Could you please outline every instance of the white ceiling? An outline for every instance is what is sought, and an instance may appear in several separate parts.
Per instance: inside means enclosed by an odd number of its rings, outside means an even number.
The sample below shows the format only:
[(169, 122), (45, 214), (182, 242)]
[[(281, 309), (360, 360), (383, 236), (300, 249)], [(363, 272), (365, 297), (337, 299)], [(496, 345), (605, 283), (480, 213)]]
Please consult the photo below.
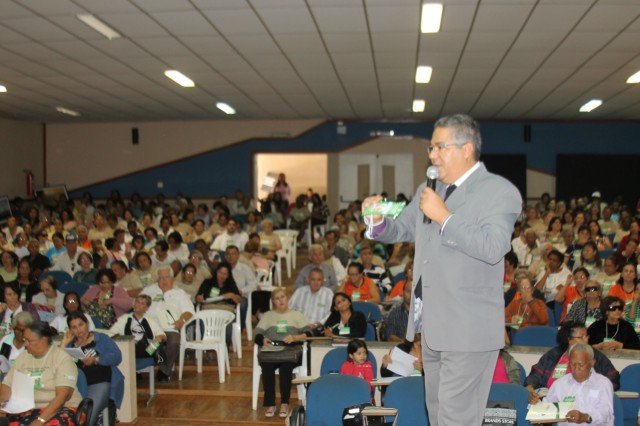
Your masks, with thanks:
[[(322, 118), (355, 119), (432, 119), (447, 113), (466, 112), (483, 119), (640, 119), (640, 85), (625, 84), (626, 79), (640, 68), (640, 0), (444, 0), (444, 15), (440, 34), (419, 34), (421, 1), (417, 0), (0, 0), (0, 83), (8, 87), (8, 93), (0, 93), (0, 117), (49, 122), (72, 121), (207, 119), (224, 117), (214, 104), (222, 100), (237, 109), (237, 118), (266, 119)], [(92, 13), (124, 36), (111, 42), (74, 17), (80, 13)], [(183, 89), (162, 75), (166, 69), (178, 69), (196, 81), (196, 88)], [(431, 83), (424, 85), (414, 83), (416, 65), (431, 65), (434, 69)], [(577, 108), (591, 98), (601, 98), (605, 103), (590, 114), (579, 113)], [(411, 113), (412, 99), (426, 99), (425, 113)], [(81, 112), (81, 117), (71, 118), (54, 111), (58, 105)]]

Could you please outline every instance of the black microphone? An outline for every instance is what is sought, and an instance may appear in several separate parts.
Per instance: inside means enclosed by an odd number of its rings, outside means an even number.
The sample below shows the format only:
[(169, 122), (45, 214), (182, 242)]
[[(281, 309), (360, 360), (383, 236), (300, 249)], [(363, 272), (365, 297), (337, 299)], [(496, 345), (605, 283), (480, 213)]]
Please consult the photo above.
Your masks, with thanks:
[[(433, 166), (428, 167), (427, 172), (426, 170), (427, 181), (426, 185), (430, 188), (435, 191), (436, 182), (438, 178), (439, 174), (439, 172), (437, 166)], [(431, 224), (431, 219), (424, 215), (423, 222), (423, 223), (427, 224)]]

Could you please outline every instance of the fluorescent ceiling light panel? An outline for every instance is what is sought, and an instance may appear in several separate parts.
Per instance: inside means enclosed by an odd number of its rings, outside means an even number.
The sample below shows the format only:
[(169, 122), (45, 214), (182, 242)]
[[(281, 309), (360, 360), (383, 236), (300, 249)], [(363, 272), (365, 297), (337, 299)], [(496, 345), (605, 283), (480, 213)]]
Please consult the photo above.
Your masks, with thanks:
[(229, 105), (225, 103), (221, 102), (216, 103), (216, 107), (224, 112), (229, 115), (232, 115), (236, 113), (235, 109)]
[(90, 27), (101, 34), (105, 37), (110, 40), (118, 38), (121, 38), (121, 35), (113, 29), (108, 26), (93, 15), (89, 14), (77, 14), (76, 17)]
[(176, 70), (168, 70), (164, 72), (165, 76), (166, 76), (175, 82), (183, 87), (194, 87), (195, 83), (189, 78), (180, 72)]
[(432, 67), (428, 66), (418, 66), (417, 69), (415, 78), (415, 82), (418, 83), (429, 83), (431, 78), (432, 72)]
[(61, 107), (56, 107), (56, 110), (61, 113), (68, 115), (70, 115), (76, 117), (82, 115), (78, 112), (67, 108)]
[(412, 111), (415, 112), (422, 112), (425, 110), (426, 102), (423, 100), (421, 100), (417, 99), (413, 101)]
[(435, 33), (439, 32), (440, 28), (441, 21), (443, 9), (443, 5), (440, 3), (425, 3), (422, 5), (421, 26), (421, 33)]
[(590, 112), (601, 105), (603, 104), (602, 100), (596, 99), (592, 99), (580, 107), (580, 112)]
[(640, 83), (640, 71), (637, 72), (629, 77), (626, 81), (626, 83), (633, 84), (635, 84)]
[(5, 86), (1, 85), (0, 86), (0, 93), (5, 93), (7, 92), (7, 88)]

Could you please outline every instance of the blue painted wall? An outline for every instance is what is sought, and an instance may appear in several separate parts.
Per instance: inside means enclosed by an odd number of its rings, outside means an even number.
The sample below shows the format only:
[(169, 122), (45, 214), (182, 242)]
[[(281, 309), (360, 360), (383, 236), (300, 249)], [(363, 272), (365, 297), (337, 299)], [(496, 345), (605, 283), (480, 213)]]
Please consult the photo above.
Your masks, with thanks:
[[(136, 190), (146, 197), (158, 194), (157, 182), (161, 180), (165, 184), (161, 192), (171, 197), (180, 192), (186, 196), (207, 197), (233, 193), (237, 188), (251, 194), (253, 155), (258, 152), (338, 152), (371, 139), (371, 132), (393, 130), (396, 135), (409, 135), (428, 137), (432, 132), (434, 123), (346, 122), (347, 135), (336, 134), (336, 122), (328, 122), (294, 140), (288, 139), (249, 140), (222, 149), (139, 172), (134, 171), (129, 175), (96, 185), (71, 191), (74, 198), (87, 189), (97, 198), (106, 198), (113, 189), (117, 189), (126, 197)], [(640, 154), (640, 122), (574, 122), (570, 123), (552, 122), (480, 122), (483, 139), (483, 152), (493, 154), (527, 154), (527, 168), (555, 174), (556, 155), (569, 153), (584, 154)], [(531, 143), (523, 143), (524, 124), (531, 125)]]

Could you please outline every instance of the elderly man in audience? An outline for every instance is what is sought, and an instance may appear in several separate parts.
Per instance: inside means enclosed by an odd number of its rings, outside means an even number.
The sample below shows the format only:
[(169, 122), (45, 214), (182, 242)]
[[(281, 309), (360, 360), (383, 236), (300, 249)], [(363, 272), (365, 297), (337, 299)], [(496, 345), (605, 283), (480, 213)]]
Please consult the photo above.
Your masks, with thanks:
[(605, 235), (615, 234), (619, 227), (619, 225), (616, 221), (612, 220), (613, 211), (611, 207), (607, 206), (602, 211), (602, 218), (598, 222), (600, 226), (602, 233)]
[[(593, 349), (586, 343), (577, 343), (569, 351), (569, 360), (568, 364), (571, 370), (571, 374), (566, 374), (551, 385), (548, 395), (544, 398), (545, 402), (557, 402), (570, 401), (575, 403), (574, 408), (567, 413), (567, 422), (561, 422), (557, 425), (566, 425), (570, 423), (587, 424), (602, 426), (612, 425), (614, 420), (613, 409), (613, 388), (609, 380), (594, 370), (595, 361)], [(537, 403), (536, 398), (530, 394), (529, 403)]]
[(323, 270), (314, 267), (310, 272), (307, 281), (309, 285), (298, 288), (293, 294), (289, 302), (289, 308), (303, 313), (312, 330), (316, 328), (324, 323), (330, 314), (333, 296), (333, 292), (327, 288), (323, 286), (324, 278)]
[(406, 280), (404, 286), (402, 294), (402, 303), (398, 304), (391, 309), (386, 319), (387, 340), (394, 342), (402, 342), (405, 340), (411, 299), (412, 281), (410, 280)]
[(324, 251), (322, 246), (318, 244), (312, 244), (309, 249), (309, 255), (310, 263), (301, 269), (295, 281), (295, 290), (307, 284), (310, 271), (315, 268), (320, 268), (323, 272), (324, 281), (323, 285), (333, 291), (335, 291), (338, 286), (334, 271), (332, 267), (324, 263)]
[(215, 251), (222, 252), (226, 250), (226, 248), (232, 245), (238, 247), (244, 247), (248, 239), (248, 235), (242, 229), (236, 220), (230, 218), (227, 222), (225, 230), (216, 237), (211, 246), (211, 249)]
[(528, 267), (537, 260), (541, 258), (540, 247), (536, 232), (533, 228), (528, 228), (523, 232), (524, 238), (520, 237), (512, 241), (512, 247), (518, 258), (519, 266)]
[(135, 299), (133, 306), (133, 312), (119, 317), (115, 324), (110, 329), (113, 333), (121, 335), (130, 335), (134, 336), (135, 344), (135, 354), (136, 358), (143, 358), (154, 357), (158, 348), (166, 339), (166, 334), (157, 322), (151, 317), (146, 315), (152, 303), (151, 297), (147, 295), (138, 295)]
[(352, 262), (347, 269), (348, 274), (347, 279), (335, 292), (343, 292), (350, 296), (353, 301), (362, 301), (379, 304), (381, 300), (380, 293), (376, 284), (369, 278), (365, 276), (363, 264), (357, 262)]
[(77, 237), (72, 234), (66, 236), (66, 251), (57, 257), (55, 264), (52, 266), (51, 270), (57, 270), (66, 272), (72, 277), (80, 268), (78, 261), (79, 254), (86, 251), (78, 247)]
[(258, 289), (258, 283), (256, 273), (245, 263), (240, 261), (241, 256), (238, 247), (234, 245), (231, 245), (226, 248), (224, 256), (225, 260), (231, 265), (233, 278), (242, 296), (241, 307), (241, 319), (242, 327), (244, 327), (245, 320), (248, 307), (248, 300), (247, 295), (252, 292)]
[(544, 293), (546, 302), (549, 307), (553, 309), (558, 289), (566, 283), (568, 277), (571, 273), (569, 269), (563, 264), (563, 254), (554, 249), (547, 256), (548, 260), (544, 270), (537, 275), (535, 288)]
[(167, 337), (167, 343), (161, 356), (162, 360), (157, 376), (158, 381), (169, 381), (172, 370), (179, 354), (180, 334), (184, 325), (195, 313), (190, 297), (184, 290), (174, 287), (173, 270), (169, 267), (158, 268), (158, 282), (144, 288), (141, 293), (150, 297), (152, 301), (148, 315), (158, 323), (165, 332)]
[(343, 267), (346, 267), (349, 261), (349, 254), (347, 250), (337, 244), (339, 240), (340, 236), (338, 230), (329, 230), (325, 235), (325, 241), (323, 245), (326, 249), (329, 254), (336, 257), (341, 263)]

